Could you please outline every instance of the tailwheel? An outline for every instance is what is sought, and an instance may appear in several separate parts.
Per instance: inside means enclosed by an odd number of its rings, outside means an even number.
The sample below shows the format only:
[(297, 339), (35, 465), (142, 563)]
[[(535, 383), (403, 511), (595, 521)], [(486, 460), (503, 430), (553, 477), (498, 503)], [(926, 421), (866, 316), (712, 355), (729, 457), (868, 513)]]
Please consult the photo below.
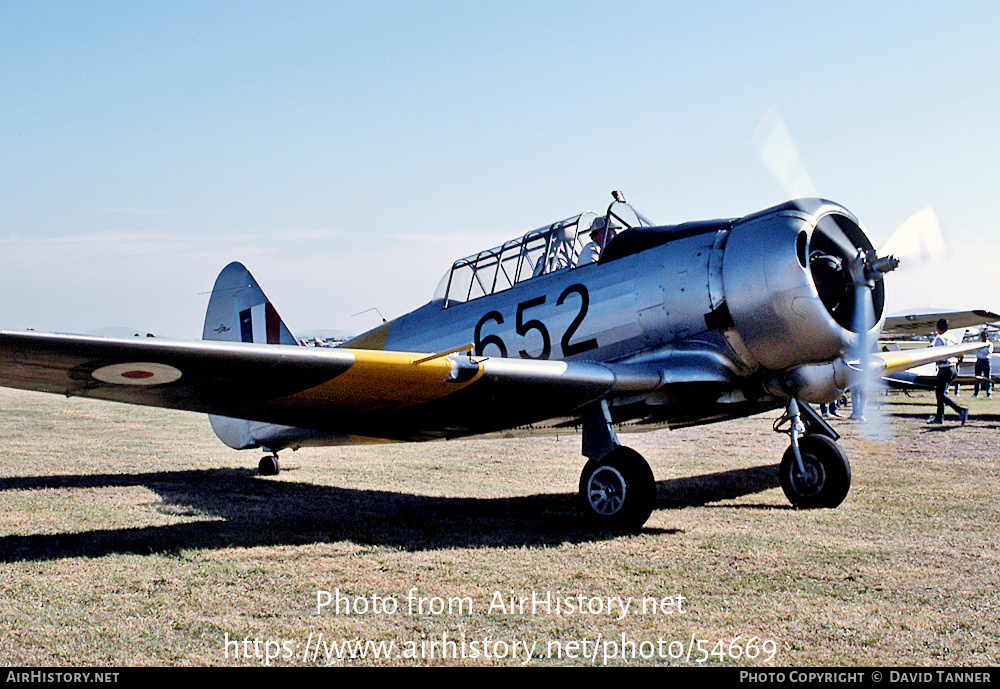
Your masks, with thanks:
[(280, 470), (277, 453), (273, 455), (266, 455), (260, 459), (258, 467), (258, 473), (262, 476), (277, 476)]
[(589, 460), (582, 471), (579, 490), (581, 504), (586, 516), (599, 526), (637, 532), (645, 523), (651, 513), (655, 497), (655, 481), (651, 470), (642, 456), (630, 448), (617, 446), (601, 458)]
[(803, 509), (838, 507), (847, 496), (851, 482), (851, 471), (848, 459), (838, 444), (824, 435), (807, 434), (797, 440), (802, 462), (802, 472), (798, 467), (793, 446), (789, 447), (784, 453), (779, 469), (779, 480), (785, 495), (795, 507)]

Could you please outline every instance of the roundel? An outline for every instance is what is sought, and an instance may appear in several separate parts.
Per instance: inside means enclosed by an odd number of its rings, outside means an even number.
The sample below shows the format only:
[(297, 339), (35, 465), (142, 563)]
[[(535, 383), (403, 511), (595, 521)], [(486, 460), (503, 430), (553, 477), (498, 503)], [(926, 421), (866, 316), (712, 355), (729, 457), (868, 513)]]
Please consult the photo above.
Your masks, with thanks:
[(102, 382), (120, 385), (128, 385), (147, 386), (173, 382), (179, 379), (182, 375), (181, 371), (169, 365), (147, 362), (138, 362), (109, 365), (95, 370), (92, 374), (93, 378)]

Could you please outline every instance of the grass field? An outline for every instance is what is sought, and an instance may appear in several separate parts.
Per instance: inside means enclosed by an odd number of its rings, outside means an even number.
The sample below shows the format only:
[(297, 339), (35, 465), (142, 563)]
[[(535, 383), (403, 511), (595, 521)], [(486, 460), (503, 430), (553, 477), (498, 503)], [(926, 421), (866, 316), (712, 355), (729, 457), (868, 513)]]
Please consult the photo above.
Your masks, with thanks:
[(254, 475), (258, 454), (232, 452), (217, 441), (202, 416), (11, 391), (1, 391), (3, 456), (0, 460), (0, 659), (13, 665), (517, 665), (996, 665), (1000, 648), (1000, 570), (998, 486), (1000, 401), (975, 399), (969, 425), (926, 426), (934, 396), (893, 397), (886, 416), (896, 440), (885, 445), (861, 439), (852, 421), (834, 421), (852, 463), (854, 483), (846, 502), (837, 510), (793, 511), (778, 486), (776, 465), (787, 439), (770, 431), (774, 414), (705, 427), (622, 436), (650, 462), (659, 484), (656, 509), (641, 535), (624, 536), (588, 531), (576, 515), (575, 490), (583, 462), (576, 435), (283, 452), (281, 475), (265, 479)]

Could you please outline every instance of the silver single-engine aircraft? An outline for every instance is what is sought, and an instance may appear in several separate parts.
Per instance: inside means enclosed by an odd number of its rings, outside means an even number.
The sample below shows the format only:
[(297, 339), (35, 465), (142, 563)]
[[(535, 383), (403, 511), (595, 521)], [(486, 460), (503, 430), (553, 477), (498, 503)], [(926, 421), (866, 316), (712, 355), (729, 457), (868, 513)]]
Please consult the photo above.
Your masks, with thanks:
[(621, 444), (616, 430), (704, 424), (785, 407), (775, 428), (791, 437), (779, 469), (783, 491), (798, 508), (836, 507), (848, 493), (851, 477), (848, 459), (836, 442), (839, 436), (806, 404), (831, 400), (868, 373), (880, 375), (976, 348), (974, 344), (937, 349), (930, 355), (910, 352), (868, 353), (885, 317), (883, 275), (897, 265), (891, 257), (878, 258), (868, 233), (846, 208), (818, 198), (790, 202), (740, 218), (655, 227), (616, 193), (605, 213), (588, 212), (539, 228), (507, 243), (453, 262), (430, 303), (333, 348), (300, 347), (247, 269), (235, 262), (220, 273), (209, 301), (202, 342), (186, 343), (152, 339), (120, 340), (25, 332), (0, 332), (0, 382), (3, 386), (209, 413), (219, 439), (235, 449), (264, 448), (260, 473), (278, 473), (277, 453), (286, 448), (386, 441), (417, 441), (485, 434), (511, 429), (582, 428), (582, 453), (588, 458), (579, 483), (582, 508), (596, 522), (613, 528), (638, 529), (649, 518), (655, 498), (655, 479), (643, 457)]

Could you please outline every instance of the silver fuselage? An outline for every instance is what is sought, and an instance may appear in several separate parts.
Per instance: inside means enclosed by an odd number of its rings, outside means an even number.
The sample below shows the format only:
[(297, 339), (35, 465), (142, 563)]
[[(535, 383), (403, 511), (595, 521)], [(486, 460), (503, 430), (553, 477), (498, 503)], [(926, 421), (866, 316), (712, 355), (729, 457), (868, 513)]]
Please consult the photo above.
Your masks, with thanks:
[[(519, 258), (517, 241), (457, 262), (441, 284), (448, 288), (432, 302), (343, 343), (348, 348), (430, 353), (447, 352), (471, 343), (477, 357), (585, 361), (642, 366), (661, 377), (658, 389), (637, 394), (622, 391), (607, 399), (615, 423), (639, 427), (692, 425), (742, 416), (779, 407), (790, 397), (816, 402), (834, 398), (845, 386), (842, 374), (845, 355), (856, 345), (858, 334), (851, 330), (850, 282), (841, 268), (852, 245), (865, 253), (874, 247), (854, 215), (836, 203), (808, 198), (737, 219), (688, 223), (672, 227), (628, 227), (607, 245), (598, 263), (563, 266), (545, 273), (524, 269), (529, 246), (552, 248), (557, 241), (567, 241), (567, 224), (576, 226), (578, 256), (580, 216), (525, 235)], [(346, 443), (344, 435), (251, 423), (251, 434), (258, 445), (272, 448)], [(875, 322), (867, 336), (877, 333), (884, 319), (884, 296), (880, 279), (872, 292)], [(580, 416), (563, 412), (531, 428), (573, 425)], [(459, 270), (483, 275), (488, 267), (490, 280), (456, 278)], [(461, 298), (454, 298), (453, 284), (462, 283)], [(509, 264), (509, 275), (496, 269)]]
[[(612, 400), (612, 407), (630, 407), (628, 415), (619, 410), (618, 417), (655, 416), (657, 421), (686, 423), (747, 413), (746, 409), (774, 407), (777, 398), (765, 389), (784, 373), (803, 367), (810, 377), (821, 376), (826, 383), (822, 390), (803, 390), (806, 399), (832, 395), (832, 381), (823, 366), (841, 358), (857, 340), (844, 315), (823, 302), (813, 276), (808, 256), (823, 240), (814, 236), (817, 226), (836, 221), (859, 247), (869, 251), (873, 245), (856, 219), (841, 206), (821, 200), (803, 200), (737, 219), (625, 230), (615, 241), (624, 242), (629, 231), (646, 236), (612, 255), (614, 245), (608, 247), (610, 260), (563, 269), (519, 282), (505, 289), (457, 304), (440, 298), (350, 341), (345, 346), (421, 352), (447, 351), (471, 342), (478, 356), (624, 362), (655, 362), (663, 366), (665, 383), (701, 382), (709, 365), (716, 379), (728, 378), (728, 390), (717, 390), (715, 414), (698, 409), (699, 417), (663, 408), (667, 399), (683, 401), (683, 393), (664, 391), (648, 402), (657, 404), (656, 414), (636, 408), (632, 399)], [(876, 293), (876, 333), (884, 317), (881, 282)]]

